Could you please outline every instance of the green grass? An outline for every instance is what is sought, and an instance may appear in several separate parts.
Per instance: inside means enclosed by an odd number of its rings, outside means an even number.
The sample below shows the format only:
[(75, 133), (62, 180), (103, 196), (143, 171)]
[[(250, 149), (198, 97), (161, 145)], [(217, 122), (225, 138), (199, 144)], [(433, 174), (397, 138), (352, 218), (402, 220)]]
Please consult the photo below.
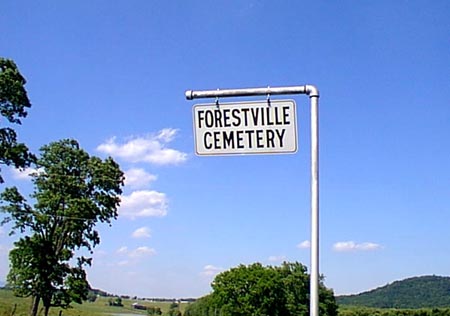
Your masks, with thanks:
[[(155, 306), (161, 308), (163, 315), (169, 310), (170, 302), (151, 302), (139, 300), (133, 300), (123, 299), (122, 302), (124, 306), (120, 307), (109, 306), (108, 304), (109, 298), (104, 297), (100, 297), (94, 302), (86, 302), (82, 304), (72, 304), (73, 308), (63, 310), (60, 308), (51, 308), (49, 315), (52, 316), (58, 316), (61, 309), (63, 316), (105, 316), (117, 314), (135, 314), (146, 315), (146, 311), (134, 310), (131, 305), (136, 302), (142, 305), (149, 306)], [(15, 308), (14, 316), (28, 316), (31, 302), (31, 298), (21, 298), (15, 297), (11, 291), (7, 290), (0, 290), (0, 316), (11, 316), (14, 309)], [(180, 304), (180, 309), (182, 313), (187, 305), (188, 304)]]

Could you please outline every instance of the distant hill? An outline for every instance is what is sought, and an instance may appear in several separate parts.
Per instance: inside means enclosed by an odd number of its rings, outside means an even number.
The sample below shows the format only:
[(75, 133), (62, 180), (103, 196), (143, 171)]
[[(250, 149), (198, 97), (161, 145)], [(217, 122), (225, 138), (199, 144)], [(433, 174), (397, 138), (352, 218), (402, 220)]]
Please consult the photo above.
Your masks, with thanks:
[(380, 308), (427, 308), (450, 307), (450, 277), (436, 276), (427, 276), (415, 277), (397, 281), (379, 288), (370, 291), (355, 295), (341, 296), (336, 297), (339, 305), (347, 305), (362, 306)]

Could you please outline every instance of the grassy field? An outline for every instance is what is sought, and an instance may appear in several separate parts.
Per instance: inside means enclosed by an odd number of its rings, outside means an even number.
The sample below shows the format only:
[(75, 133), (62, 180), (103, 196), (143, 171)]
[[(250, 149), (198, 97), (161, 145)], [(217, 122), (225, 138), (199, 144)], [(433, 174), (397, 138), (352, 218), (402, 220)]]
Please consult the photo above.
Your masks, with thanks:
[[(171, 303), (167, 302), (153, 302), (123, 299), (122, 302), (124, 306), (122, 307), (117, 307), (109, 306), (108, 303), (109, 298), (99, 297), (94, 303), (86, 302), (82, 304), (73, 304), (73, 308), (64, 310), (62, 310), (62, 315), (65, 316), (117, 316), (121, 315), (122, 316), (134, 314), (139, 315), (146, 315), (146, 311), (141, 311), (133, 309), (131, 305), (136, 302), (142, 305), (160, 307), (163, 312), (163, 315), (166, 314)], [(14, 296), (11, 291), (5, 290), (0, 290), (0, 316), (27, 316), (30, 309), (31, 299), (27, 298), (18, 298)], [(50, 316), (59, 316), (61, 308), (50, 308)], [(180, 309), (182, 313), (187, 305), (188, 304), (180, 304)], [(15, 310), (14, 314), (11, 313)]]

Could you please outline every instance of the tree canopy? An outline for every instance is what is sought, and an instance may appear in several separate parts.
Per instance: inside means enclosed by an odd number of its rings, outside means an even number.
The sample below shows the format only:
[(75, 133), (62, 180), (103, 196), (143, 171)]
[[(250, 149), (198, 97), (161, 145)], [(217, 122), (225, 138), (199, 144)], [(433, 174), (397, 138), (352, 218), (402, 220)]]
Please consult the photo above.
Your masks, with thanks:
[[(21, 124), (21, 118), (27, 117), (27, 108), (31, 108), (31, 104), (24, 86), (26, 81), (19, 71), (15, 63), (11, 60), (0, 57), (0, 114), (5, 119), (0, 128), (0, 164), (12, 165), (17, 168), (29, 166), (35, 156), (30, 154), (26, 145), (18, 142), (16, 131), (10, 127), (14, 124)], [(0, 174), (0, 184), (3, 180)]]
[(450, 277), (437, 276), (436, 275), (427, 276), (413, 277), (391, 283), (379, 288), (356, 295), (341, 296), (337, 298), (340, 305), (349, 305), (370, 307), (379, 308), (425, 308), (450, 307)]
[(77, 141), (66, 139), (41, 147), (41, 156), (36, 162), (36, 171), (32, 175), (35, 190), (31, 196), (35, 203), (32, 207), (21, 194), (16, 187), (8, 188), (0, 195), (0, 210), (6, 213), (2, 224), (11, 223), (11, 233), (18, 232), (25, 234), (15, 243), (10, 255), (10, 270), (6, 280), (18, 296), (33, 296), (34, 302), (30, 315), (36, 315), (41, 299), (47, 316), (50, 306), (68, 307), (71, 301), (80, 303), (87, 297), (89, 288), (83, 266), (91, 264), (91, 259), (83, 256), (74, 257), (77, 250), (84, 248), (91, 252), (101, 240), (95, 227), (98, 222), (109, 223), (116, 218), (124, 176), (117, 163), (110, 158), (103, 160), (97, 157), (92, 157), (81, 149)]
[[(280, 267), (264, 266), (259, 263), (248, 265), (241, 265), (217, 275), (212, 284), (213, 293), (198, 300), (187, 308), (185, 314), (187, 316), (213, 315), (234, 316), (262, 316), (266, 315), (275, 316), (305, 316), (309, 314), (309, 278), (306, 267), (297, 263), (283, 263)], [(319, 295), (319, 306), (321, 315), (332, 316), (337, 316), (337, 307), (332, 290), (327, 289), (321, 281)]]

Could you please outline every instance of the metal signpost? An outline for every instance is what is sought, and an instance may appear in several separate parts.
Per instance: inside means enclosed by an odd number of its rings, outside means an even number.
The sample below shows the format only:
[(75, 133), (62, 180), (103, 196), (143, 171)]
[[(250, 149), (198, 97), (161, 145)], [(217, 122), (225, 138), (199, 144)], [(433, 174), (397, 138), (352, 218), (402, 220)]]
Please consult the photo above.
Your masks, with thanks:
[[(319, 91), (314, 85), (304, 85), (302, 86), (278, 87), (193, 91), (188, 89), (185, 94), (187, 100), (203, 98), (216, 98), (216, 103), (205, 105), (196, 105), (193, 110), (196, 147), (196, 154), (201, 155), (256, 154), (296, 152), (297, 148), (295, 109), (295, 104), (292, 100), (276, 101), (270, 101), (270, 95), (306, 94), (310, 97), (311, 109), (311, 249), (310, 316), (319, 316), (319, 199), (318, 126), (318, 107)], [(232, 97), (259, 96), (265, 94), (268, 98), (266, 102), (254, 102), (219, 104), (219, 98)]]

